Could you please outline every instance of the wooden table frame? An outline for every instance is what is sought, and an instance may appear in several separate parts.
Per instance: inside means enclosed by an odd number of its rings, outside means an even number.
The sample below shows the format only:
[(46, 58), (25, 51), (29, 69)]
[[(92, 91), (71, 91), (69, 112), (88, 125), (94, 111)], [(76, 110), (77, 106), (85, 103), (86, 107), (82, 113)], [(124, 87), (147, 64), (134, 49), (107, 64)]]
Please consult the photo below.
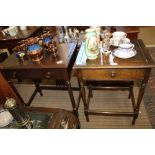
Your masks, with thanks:
[[(135, 57), (128, 59), (120, 59), (115, 57), (114, 61), (118, 63), (118, 65), (109, 65), (111, 64), (104, 62), (102, 65), (100, 61), (101, 59), (100, 55), (99, 58), (93, 61), (85, 60), (85, 53), (81, 46), (81, 48), (77, 57), (77, 59), (74, 65), (74, 69), (79, 82), (80, 88), (80, 90), (78, 100), (78, 105), (79, 103), (81, 98), (82, 98), (84, 106), (84, 111), (87, 121), (89, 121), (89, 119), (88, 115), (92, 114), (95, 115), (103, 115), (128, 116), (132, 116), (133, 118), (132, 124), (135, 124), (136, 119), (138, 118), (140, 106), (144, 93), (147, 82), (148, 82), (151, 70), (155, 65), (151, 57), (145, 48), (145, 46), (142, 41), (143, 40), (136, 40), (134, 41), (136, 52), (137, 50), (137, 54)], [(89, 110), (89, 102), (86, 98), (86, 94), (84, 82), (89, 80), (106, 81), (133, 81), (140, 80), (141, 82), (139, 90), (139, 92), (136, 104), (133, 107), (133, 111), (131, 112), (117, 112), (101, 111)], [(90, 95), (89, 93), (88, 96)]]
[[(78, 114), (73, 94), (70, 80), (71, 76), (72, 67), (75, 61), (77, 54), (77, 43), (73, 42), (75, 43), (66, 43), (60, 44), (56, 47), (58, 47), (58, 51), (56, 56), (53, 56), (50, 52), (46, 51), (44, 53), (43, 58), (40, 63), (31, 62), (33, 61), (29, 59), (31, 58), (26, 57), (24, 61), (22, 62), (17, 59), (14, 53), (3, 62), (0, 66), (1, 73), (2, 73), (4, 77), (8, 80), (12, 87), (15, 92), (21, 101), (23, 103), (29, 107), (31, 103), (37, 92), (39, 92), (41, 96), (42, 94), (42, 89), (67, 90), (70, 98), (73, 110), (73, 111), (77, 116)], [(34, 80), (36, 89), (34, 91), (28, 102), (29, 103), (25, 103), (19, 93), (14, 86), (12, 80), (10, 79), (29, 79)], [(53, 79), (60, 80), (64, 81), (65, 87), (49, 86), (40, 86), (40, 80), (42, 79)], [(63, 63), (57, 63), (57, 59), (61, 59)]]

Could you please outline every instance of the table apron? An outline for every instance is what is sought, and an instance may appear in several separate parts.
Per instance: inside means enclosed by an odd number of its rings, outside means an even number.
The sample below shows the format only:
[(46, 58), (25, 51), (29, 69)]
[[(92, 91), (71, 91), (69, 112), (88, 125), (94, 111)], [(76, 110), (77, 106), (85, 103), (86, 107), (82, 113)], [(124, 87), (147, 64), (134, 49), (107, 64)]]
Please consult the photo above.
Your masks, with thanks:
[(61, 79), (66, 80), (70, 79), (69, 78), (69, 75), (67, 69), (34, 69), (18, 70), (6, 69), (1, 71), (3, 75), (6, 79), (54, 79), (52, 78), (63, 80)]
[(77, 75), (78, 77), (83, 79), (84, 80), (135, 80), (144, 79), (145, 73), (147, 69), (82, 69), (84, 70), (79, 70), (77, 71)]

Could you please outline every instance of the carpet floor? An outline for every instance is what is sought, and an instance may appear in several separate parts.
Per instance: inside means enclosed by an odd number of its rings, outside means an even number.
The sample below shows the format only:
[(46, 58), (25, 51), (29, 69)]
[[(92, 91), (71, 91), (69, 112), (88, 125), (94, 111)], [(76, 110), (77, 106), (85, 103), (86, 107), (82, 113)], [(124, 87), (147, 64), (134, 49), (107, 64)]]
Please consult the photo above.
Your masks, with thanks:
[[(151, 72), (151, 74), (146, 88), (143, 100), (144, 102), (145, 107), (147, 111), (149, 118), (153, 128), (155, 128), (155, 68), (153, 68)], [(148, 49), (148, 51), (155, 62), (155, 47), (151, 47), (146, 49)]]
[[(131, 125), (132, 119), (131, 117), (101, 116), (97, 116), (91, 115), (90, 118), (90, 122), (87, 122), (83, 111), (83, 105), (82, 101), (81, 101), (79, 109), (79, 117), (81, 124), (81, 128), (86, 129), (105, 129), (103, 128), (110, 129), (141, 129), (152, 128), (151, 124), (143, 103), (141, 104), (140, 113), (135, 125), (133, 127), (132, 123)], [(113, 111), (132, 111), (132, 107), (131, 100), (128, 99), (128, 92), (124, 91), (117, 91), (113, 92), (109, 91), (105, 90), (107, 91), (93, 91), (93, 96), (95, 96), (91, 99), (90, 108), (97, 109), (101, 109)], [(38, 107), (42, 107), (59, 108), (70, 110), (72, 109), (71, 106), (70, 100), (67, 91), (59, 91), (43, 90), (43, 96), (40, 96), (38, 93), (30, 106)], [(34, 86), (31, 84), (16, 84), (17, 90), (21, 93), (24, 100), (27, 101), (29, 97), (34, 89)], [(78, 91), (74, 91), (74, 96), (76, 101), (78, 96)], [(137, 96), (138, 93), (138, 88), (135, 88), (134, 91)]]

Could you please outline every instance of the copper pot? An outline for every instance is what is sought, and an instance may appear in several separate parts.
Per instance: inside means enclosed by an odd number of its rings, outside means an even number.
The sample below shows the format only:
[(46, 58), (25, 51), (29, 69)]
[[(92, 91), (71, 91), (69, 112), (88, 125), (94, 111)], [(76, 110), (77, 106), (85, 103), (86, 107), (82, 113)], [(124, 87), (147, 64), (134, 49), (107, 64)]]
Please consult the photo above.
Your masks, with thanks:
[(32, 60), (33, 61), (40, 61), (43, 57), (43, 52), (42, 48), (39, 49), (31, 51), (27, 51), (27, 56), (29, 56)]

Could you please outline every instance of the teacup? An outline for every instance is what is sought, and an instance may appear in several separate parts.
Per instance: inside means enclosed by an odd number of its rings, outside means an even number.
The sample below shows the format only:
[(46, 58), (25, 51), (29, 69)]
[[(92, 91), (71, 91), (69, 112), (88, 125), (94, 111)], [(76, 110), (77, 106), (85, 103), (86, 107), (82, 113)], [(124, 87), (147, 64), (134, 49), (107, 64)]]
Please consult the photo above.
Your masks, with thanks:
[(126, 38), (127, 34), (125, 32), (119, 31), (117, 31), (112, 34), (113, 38), (112, 37), (113, 41), (113, 44), (117, 46), (119, 45), (117, 44), (121, 43), (119, 42)]
[(133, 44), (129, 42), (130, 43), (125, 42), (124, 43), (120, 43), (118, 46), (118, 49), (122, 50), (120, 51), (125, 51), (125, 52), (133, 50), (134, 46), (134, 44)]

